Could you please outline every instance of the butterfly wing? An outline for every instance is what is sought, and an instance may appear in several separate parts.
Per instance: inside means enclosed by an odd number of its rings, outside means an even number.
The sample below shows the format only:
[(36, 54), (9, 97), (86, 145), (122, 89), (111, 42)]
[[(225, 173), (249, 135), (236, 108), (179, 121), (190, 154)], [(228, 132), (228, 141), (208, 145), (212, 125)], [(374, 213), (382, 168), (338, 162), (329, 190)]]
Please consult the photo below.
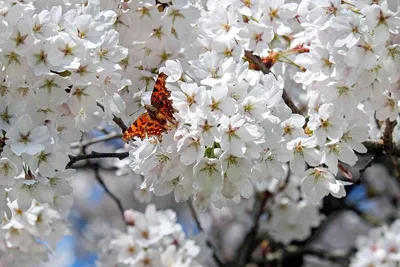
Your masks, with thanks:
[(123, 140), (126, 142), (135, 137), (139, 137), (140, 139), (144, 139), (146, 136), (145, 130), (147, 124), (151, 119), (148, 113), (146, 112), (139, 116), (129, 128), (124, 132), (123, 136)]
[(164, 73), (160, 73), (158, 76), (154, 86), (153, 91), (151, 97), (151, 105), (156, 106), (158, 103), (162, 102), (165, 98), (169, 98), (171, 94), (171, 93), (166, 87), (166, 80), (168, 76)]
[(167, 125), (166, 124), (162, 124), (159, 120), (153, 119), (151, 119), (147, 124), (145, 128), (145, 130), (147, 137), (156, 136), (159, 138), (161, 137), (162, 133), (166, 132), (168, 129)]
[(171, 96), (171, 92), (166, 88), (166, 80), (168, 76), (164, 73), (160, 73), (156, 81), (151, 97), (151, 105), (157, 109), (167, 120), (173, 123), (177, 123), (176, 122), (173, 116), (175, 110), (172, 105), (172, 100), (168, 98)]
[(154, 136), (160, 137), (163, 132), (167, 131), (167, 127), (159, 122), (159, 121), (150, 117), (149, 113), (146, 112), (139, 116), (126, 132), (124, 132), (123, 136), (123, 140), (126, 142), (135, 137), (138, 137), (143, 140), (143, 139), (147, 137)]

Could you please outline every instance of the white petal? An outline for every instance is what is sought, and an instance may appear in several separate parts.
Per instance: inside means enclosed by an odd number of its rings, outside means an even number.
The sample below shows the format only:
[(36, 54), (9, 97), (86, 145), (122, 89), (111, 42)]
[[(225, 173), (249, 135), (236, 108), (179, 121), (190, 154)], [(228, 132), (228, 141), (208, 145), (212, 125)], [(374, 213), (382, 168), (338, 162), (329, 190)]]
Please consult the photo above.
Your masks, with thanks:
[(304, 173), (305, 167), (305, 163), (304, 159), (300, 154), (296, 153), (294, 156), (294, 157), (290, 162), (290, 169), (296, 174), (300, 175)]
[(18, 207), (24, 211), (28, 210), (31, 206), (32, 202), (32, 198), (30, 193), (27, 189), (23, 188), (22, 187), (18, 193), (17, 204), (18, 202)]
[(159, 183), (155, 185), (154, 184), (153, 190), (154, 194), (158, 196), (163, 196), (171, 192), (175, 189), (175, 187), (171, 181), (170, 181), (163, 183)]
[(245, 198), (250, 198), (252, 196), (253, 192), (253, 186), (248, 179), (244, 177), (245, 178), (241, 179), (239, 185), (238, 183), (238, 187), (240, 191), (241, 196)]

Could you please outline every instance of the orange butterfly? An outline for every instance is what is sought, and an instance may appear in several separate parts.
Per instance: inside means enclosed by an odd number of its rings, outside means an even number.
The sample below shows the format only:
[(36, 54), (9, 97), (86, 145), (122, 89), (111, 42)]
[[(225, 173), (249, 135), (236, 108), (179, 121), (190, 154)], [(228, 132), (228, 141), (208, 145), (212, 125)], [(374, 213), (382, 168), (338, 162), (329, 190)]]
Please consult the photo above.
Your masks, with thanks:
[(172, 100), (169, 99), (171, 93), (166, 87), (166, 80), (168, 76), (164, 73), (160, 73), (156, 81), (151, 97), (151, 105), (143, 105), (147, 112), (141, 114), (131, 126), (124, 132), (123, 136), (123, 140), (126, 142), (135, 137), (138, 137), (143, 140), (144, 138), (152, 136), (156, 136), (160, 138), (162, 133), (167, 132), (169, 129), (167, 123), (170, 122), (175, 125), (176, 121), (173, 115), (176, 110), (172, 106)]

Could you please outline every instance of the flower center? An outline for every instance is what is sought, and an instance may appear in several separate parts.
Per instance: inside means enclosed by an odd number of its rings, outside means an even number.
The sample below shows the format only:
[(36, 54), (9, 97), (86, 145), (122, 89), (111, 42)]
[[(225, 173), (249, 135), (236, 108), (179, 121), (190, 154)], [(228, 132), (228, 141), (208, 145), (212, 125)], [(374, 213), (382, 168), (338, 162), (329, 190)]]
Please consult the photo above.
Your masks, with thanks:
[(143, 230), (141, 234), (144, 239), (148, 239), (149, 237), (149, 232), (146, 230), (144, 230), (144, 232)]
[(8, 163), (4, 163), (0, 165), (0, 174), (1, 172), (4, 176), (8, 176), (10, 172), (11, 169), (9, 164)]
[(219, 108), (220, 102), (215, 100), (216, 99), (212, 98), (212, 102), (209, 106), (213, 112), (214, 111), (217, 110)]
[(80, 65), (76, 71), (76, 73), (81, 74), (79, 75), (84, 76), (86, 74), (87, 74), (88, 71), (87, 70), (88, 65)]
[(257, 43), (262, 41), (263, 39), (262, 40), (263, 33), (254, 33), (253, 36), (253, 38)]
[(46, 153), (43, 151), (41, 152), (40, 152), (39, 156), (38, 154), (39, 163), (44, 162), (48, 162), (48, 159), (50, 155), (50, 153)]
[(20, 64), (20, 57), (17, 53), (13, 52), (9, 52), (11, 53), (5, 55), (5, 58), (9, 59), (8, 60), (8, 65), (10, 65), (14, 63), (18, 64), (19, 66)]
[(230, 141), (234, 138), (239, 139), (239, 137), (236, 133), (237, 128), (233, 128), (229, 123), (228, 130), (226, 133), (228, 136)]
[(201, 171), (205, 171), (209, 177), (211, 177), (215, 171), (216, 173), (217, 171), (216, 165), (215, 163), (211, 164), (210, 163), (206, 163), (206, 166), (202, 169), (201, 170)]
[(25, 41), (28, 36), (28, 34), (22, 35), (24, 34), (22, 34), (18, 31), (17, 35), (13, 40), (15, 41), (17, 48), (20, 45), (25, 44)]
[(68, 44), (67, 43), (63, 49), (59, 49), (59, 51), (61, 51), (64, 55), (64, 57), (68, 56), (73, 55), (73, 48), (75, 47), (73, 47)]
[(181, 13), (179, 9), (172, 9), (172, 10), (169, 14), (169, 15), (167, 16), (172, 17), (172, 21), (175, 22), (176, 19), (179, 18), (183, 19), (185, 18)]
[(13, 116), (9, 114), (8, 106), (7, 105), (3, 113), (0, 114), (1, 119), (8, 124), (10, 124), (10, 120)]
[(20, 138), (19, 142), (21, 142), (25, 144), (29, 143), (30, 141), (29, 137), (30, 133), (29, 131), (26, 135), (25, 135), (21, 133), (20, 134)]
[(345, 95), (347, 95), (349, 91), (349, 88), (346, 86), (340, 86), (338, 87), (337, 88), (337, 92), (339, 97)]
[(129, 246), (127, 250), (129, 254), (134, 254), (136, 250), (136, 247), (134, 246)]
[(295, 153), (303, 154), (303, 147), (301, 141), (295, 146)]
[(44, 50), (41, 50), (40, 53), (36, 54), (33, 55), (35, 56), (37, 60), (36, 64), (41, 64), (39, 63), (47, 64), (47, 55)]
[(394, 100), (392, 99), (387, 99), (385, 102), (385, 107), (390, 108), (388, 109), (392, 112), (395, 110), (396, 104)]
[(83, 30), (81, 30), (77, 29), (77, 34), (80, 39), (85, 39), (87, 37), (87, 33)]
[(98, 55), (101, 61), (103, 59), (108, 55), (109, 51), (110, 50), (100, 50), (98, 53)]
[(222, 23), (222, 28), (227, 32), (229, 32), (230, 28), (231, 30), (231, 25), (230, 25), (226, 23), (224, 23), (223, 25)]
[(269, 14), (271, 22), (272, 21), (274, 20), (274, 18), (278, 18), (279, 17), (278, 14), (278, 9), (272, 9)]
[(185, 93), (186, 99), (186, 101), (189, 105), (190, 106), (195, 103), (196, 103), (195, 98), (194, 100), (194, 95), (191, 95), (191, 96)]
[(325, 129), (326, 129), (331, 125), (329, 121), (327, 120), (322, 120), (321, 118), (321, 127)]
[(248, 113), (250, 113), (253, 109), (254, 111), (254, 105), (253, 103), (249, 103), (244, 106), (244, 111)]
[(294, 128), (292, 126), (288, 125), (284, 127), (283, 130), (285, 135), (291, 134)]

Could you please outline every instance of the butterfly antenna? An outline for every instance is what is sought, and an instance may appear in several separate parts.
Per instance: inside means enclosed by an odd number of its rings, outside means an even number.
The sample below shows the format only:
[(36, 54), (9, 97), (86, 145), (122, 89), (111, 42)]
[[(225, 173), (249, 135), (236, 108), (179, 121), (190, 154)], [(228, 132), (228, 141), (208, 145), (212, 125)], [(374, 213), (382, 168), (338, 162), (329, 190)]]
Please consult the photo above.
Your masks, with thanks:
[(190, 78), (191, 78), (194, 83), (195, 81), (195, 79), (187, 73), (185, 72), (184, 74)]
[(138, 110), (129, 115), (130, 116), (131, 116), (142, 110), (143, 110), (143, 108), (139, 108)]

